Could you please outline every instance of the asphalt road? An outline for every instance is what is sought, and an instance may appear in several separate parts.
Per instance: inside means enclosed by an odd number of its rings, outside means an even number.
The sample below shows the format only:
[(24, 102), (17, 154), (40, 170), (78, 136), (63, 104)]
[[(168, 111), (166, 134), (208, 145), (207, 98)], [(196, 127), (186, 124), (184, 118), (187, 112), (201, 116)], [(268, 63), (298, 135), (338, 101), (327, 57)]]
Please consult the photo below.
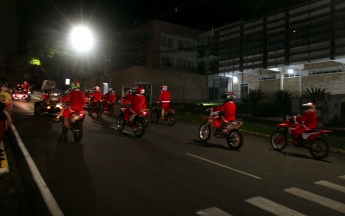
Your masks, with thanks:
[[(333, 153), (324, 161), (313, 160), (307, 149), (301, 149), (289, 146), (281, 153), (271, 149), (268, 139), (246, 135), (244, 145), (240, 151), (230, 151), (225, 140), (213, 137), (206, 143), (201, 142), (197, 135), (199, 125), (180, 121), (172, 128), (162, 121), (157, 124), (151, 123), (142, 138), (136, 138), (131, 128), (125, 128), (125, 133), (121, 133), (115, 129), (116, 116), (104, 115), (99, 119), (94, 114), (84, 120), (84, 137), (80, 143), (75, 143), (70, 130), (66, 136), (62, 136), (61, 123), (52, 122), (54, 115), (33, 116), (33, 100), (29, 102), (15, 101), (13, 117), (15, 125), (25, 145), (65, 216), (84, 215), (220, 215), (279, 215), (312, 215), (345, 215), (345, 156)], [(32, 182), (32, 177), (25, 167), (24, 162), (18, 159), (23, 171), (22, 176), (29, 201), (36, 215), (48, 215), (41, 206), (40, 195)]]

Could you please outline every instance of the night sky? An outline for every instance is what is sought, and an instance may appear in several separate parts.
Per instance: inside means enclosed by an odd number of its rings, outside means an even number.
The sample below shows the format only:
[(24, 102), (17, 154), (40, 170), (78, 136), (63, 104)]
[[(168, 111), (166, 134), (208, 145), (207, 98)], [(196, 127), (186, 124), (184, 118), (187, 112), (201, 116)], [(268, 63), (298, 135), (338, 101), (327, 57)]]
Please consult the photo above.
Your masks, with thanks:
[[(236, 1), (230, 0), (155, 0), (148, 1), (142, 0), (17, 0), (22, 2), (20, 6), (20, 46), (24, 47), (27, 41), (49, 34), (63, 34), (67, 32), (75, 25), (81, 23), (90, 27), (101, 35), (113, 29), (116, 34), (120, 35), (135, 27), (134, 22), (140, 25), (152, 19), (157, 19), (194, 28), (211, 29), (212, 26), (216, 27), (236, 21), (253, 17), (291, 6), (306, 2), (306, 0), (240, 0)], [(174, 11), (177, 6), (177, 13)]]

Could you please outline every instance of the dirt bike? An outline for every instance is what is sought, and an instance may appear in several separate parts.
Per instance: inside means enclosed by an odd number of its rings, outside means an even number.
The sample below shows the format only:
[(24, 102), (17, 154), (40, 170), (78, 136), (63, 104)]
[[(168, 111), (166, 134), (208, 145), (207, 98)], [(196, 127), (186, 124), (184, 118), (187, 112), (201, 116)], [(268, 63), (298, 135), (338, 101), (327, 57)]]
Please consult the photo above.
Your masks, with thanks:
[(210, 112), (210, 115), (203, 118), (204, 119), (209, 121), (206, 123), (201, 124), (201, 125), (198, 132), (199, 138), (203, 141), (208, 141), (210, 138), (212, 133), (211, 132), (213, 131), (215, 137), (220, 138), (225, 138), (227, 142), (227, 143), (231, 149), (238, 150), (243, 146), (244, 140), (243, 134), (241, 130), (239, 128), (244, 123), (242, 122), (236, 121), (232, 121), (220, 124), (221, 131), (220, 135), (216, 133), (216, 129), (214, 123), (214, 119), (218, 118), (218, 113), (220, 112)]
[[(293, 145), (297, 147), (302, 147), (309, 148), (310, 153), (314, 158), (319, 159), (324, 159), (329, 155), (330, 151), (330, 144), (325, 140), (326, 134), (333, 131), (318, 129), (314, 129), (312, 130), (306, 131), (300, 134), (303, 139), (303, 145), (295, 144)], [(275, 131), (272, 135), (270, 139), (270, 144), (274, 150), (281, 151), (286, 148), (288, 141), (288, 134), (291, 134), (291, 130), (296, 127), (300, 125), (300, 123), (295, 123), (292, 119), (288, 119), (285, 123), (280, 124), (275, 127), (280, 130)], [(297, 143), (296, 139), (291, 135), (293, 140)]]
[(112, 115), (114, 110), (114, 103), (110, 103), (108, 102), (104, 105), (103, 103), (103, 111), (107, 110), (109, 115)]
[[(145, 130), (148, 126), (148, 122), (147, 117), (146, 118), (147, 112), (145, 111), (140, 112), (136, 113), (129, 117), (128, 125), (126, 126), (133, 128), (135, 136), (139, 138), (143, 136), (145, 132)], [(117, 121), (116, 128), (117, 126), (118, 131), (122, 132), (124, 128), (126, 125), (124, 118), (124, 113), (125, 111), (128, 107), (125, 106), (121, 108), (121, 114), (118, 116)]]
[(62, 121), (62, 129), (63, 135), (66, 135), (69, 129), (70, 130), (73, 132), (75, 142), (80, 142), (83, 136), (83, 122), (85, 118), (84, 114), (80, 112), (74, 112), (69, 114), (68, 119), (69, 123), (69, 127), (68, 128), (64, 126), (64, 121)]
[(88, 112), (90, 116), (92, 115), (93, 111), (96, 111), (97, 116), (99, 119), (102, 115), (103, 111), (102, 101), (98, 101), (95, 103), (89, 103), (88, 108)]
[[(175, 110), (176, 109), (167, 109), (169, 110), (165, 110), (164, 116), (164, 120), (166, 120), (168, 125), (171, 126), (173, 126), (176, 122), (174, 114)], [(151, 114), (151, 121), (155, 123), (157, 123), (159, 119), (162, 115), (161, 113), (162, 113), (161, 103), (159, 103), (157, 107), (153, 107), (153, 110)]]

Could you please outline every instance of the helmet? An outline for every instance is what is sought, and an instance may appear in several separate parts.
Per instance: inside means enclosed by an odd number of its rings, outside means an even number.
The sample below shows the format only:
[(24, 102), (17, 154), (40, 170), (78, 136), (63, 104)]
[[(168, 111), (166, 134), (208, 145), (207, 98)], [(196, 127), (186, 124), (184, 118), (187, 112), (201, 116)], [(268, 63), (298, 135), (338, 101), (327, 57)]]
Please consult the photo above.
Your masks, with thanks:
[(21, 84), (17, 84), (17, 86), (21, 86)]
[(145, 94), (145, 89), (141, 89), (140, 94), (143, 95)]
[(316, 110), (316, 107), (314, 103), (310, 102), (305, 104), (301, 105), (304, 107), (305, 107), (305, 112), (314, 111)]
[(108, 92), (112, 91), (113, 89), (112, 88), (108, 88)]
[(109, 91), (110, 94), (114, 94), (115, 92), (112, 90)]
[(233, 92), (228, 92), (226, 96), (226, 102), (229, 101), (233, 101), (235, 97), (235, 96)]
[(162, 88), (163, 91), (167, 90), (167, 86), (165, 85), (163, 85)]
[(27, 84), (27, 81), (24, 81), (24, 84)]
[(94, 90), (98, 91), (96, 90), (100, 90), (100, 87), (99, 86), (95, 86), (94, 89)]
[(80, 83), (78, 81), (75, 81), (71, 84), (71, 88), (72, 90), (76, 88), (79, 89), (80, 87)]

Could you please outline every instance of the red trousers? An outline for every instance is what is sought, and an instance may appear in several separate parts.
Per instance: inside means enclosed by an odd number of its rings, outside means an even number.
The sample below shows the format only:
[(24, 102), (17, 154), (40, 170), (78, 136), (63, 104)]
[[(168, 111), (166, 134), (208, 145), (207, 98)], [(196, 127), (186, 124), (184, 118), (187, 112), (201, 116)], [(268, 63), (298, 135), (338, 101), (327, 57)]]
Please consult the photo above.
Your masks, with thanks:
[(73, 110), (75, 111), (72, 110), (68, 107), (64, 109), (63, 114), (64, 119), (68, 118), (68, 115), (71, 113), (76, 112), (79, 111), (77, 112), (82, 112), (82, 110)]
[(296, 138), (300, 137), (300, 133), (307, 131), (309, 130), (305, 128), (304, 125), (299, 125), (299, 126), (291, 130), (291, 135), (292, 133), (295, 138)]
[(125, 121), (129, 121), (129, 116), (130, 116), (136, 113), (136, 111), (134, 111), (130, 108), (127, 108), (124, 113), (124, 119)]
[(162, 102), (161, 108), (165, 110), (168, 110), (169, 108), (169, 104), (171, 103), (166, 103)]

